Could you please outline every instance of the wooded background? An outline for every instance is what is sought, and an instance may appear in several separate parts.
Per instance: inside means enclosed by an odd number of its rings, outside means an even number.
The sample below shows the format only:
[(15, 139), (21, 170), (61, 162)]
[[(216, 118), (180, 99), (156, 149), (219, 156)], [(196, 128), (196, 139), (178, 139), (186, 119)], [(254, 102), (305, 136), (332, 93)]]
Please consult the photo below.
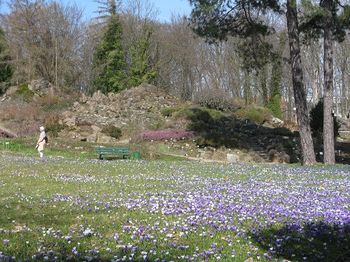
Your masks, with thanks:
[[(185, 100), (201, 101), (212, 97), (221, 99), (224, 108), (227, 101), (235, 105), (254, 104), (273, 108), (279, 118), (293, 121), (294, 107), (292, 82), (290, 70), (288, 40), (285, 16), (269, 12), (259, 14), (260, 19), (276, 30), (265, 36), (266, 47), (272, 47), (273, 51), (255, 44), (259, 39), (229, 36), (223, 41), (210, 42), (194, 33), (187, 18), (174, 16), (170, 23), (161, 23), (156, 20), (156, 10), (149, 2), (140, 0), (119, 2), (111, 1), (100, 1), (99, 18), (84, 22), (82, 10), (75, 6), (67, 6), (58, 1), (28, 0), (10, 0), (9, 5), (9, 12), (1, 16), (1, 35), (0, 48), (1, 70), (0, 77), (2, 94), (11, 85), (19, 84), (36, 79), (44, 79), (62, 89), (74, 89), (91, 94), (99, 88), (104, 92), (121, 90), (146, 82), (153, 84)], [(307, 98), (310, 105), (315, 105), (323, 95), (323, 39), (302, 37), (301, 54)], [(334, 42), (334, 115), (345, 117), (349, 112), (350, 52), (350, 38), (347, 34), (343, 42)], [(102, 68), (114, 68), (100, 61), (119, 48), (120, 54), (116, 56), (122, 60), (121, 74), (117, 84), (96, 81), (101, 75)], [(120, 35), (120, 46), (107, 47), (109, 41), (118, 41), (118, 37), (113, 40), (107, 38), (105, 33), (111, 25), (112, 17), (116, 18), (114, 23), (120, 26), (119, 32), (110, 32)], [(281, 112), (275, 111), (272, 98), (276, 94), (280, 94)], [(309, 6), (299, 6), (300, 13), (304, 14)]]

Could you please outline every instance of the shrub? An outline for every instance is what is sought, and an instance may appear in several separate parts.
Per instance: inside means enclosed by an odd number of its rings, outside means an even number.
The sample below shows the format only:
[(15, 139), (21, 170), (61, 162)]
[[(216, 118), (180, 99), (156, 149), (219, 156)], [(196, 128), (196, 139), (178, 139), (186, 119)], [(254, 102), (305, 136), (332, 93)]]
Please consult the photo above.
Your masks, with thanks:
[(178, 119), (179, 118), (185, 118), (194, 122), (199, 121), (208, 121), (211, 119), (218, 119), (225, 116), (225, 115), (226, 114), (221, 111), (213, 109), (202, 108), (198, 107), (194, 107), (190, 108), (185, 108), (180, 110), (175, 113), (174, 114), (174, 118)]
[[(321, 99), (315, 106), (315, 107), (311, 109), (310, 114), (310, 119), (311, 117), (310, 124), (312, 133), (314, 137), (319, 137), (320, 139), (323, 135), (323, 125), (324, 117), (323, 104), (323, 100)], [(334, 122), (334, 136), (338, 136), (339, 135), (339, 131), (340, 125), (336, 118), (336, 117), (333, 118)]]
[(269, 101), (267, 107), (271, 111), (274, 116), (280, 119), (282, 119), (283, 115), (282, 116), (281, 103), (281, 99), (280, 95), (274, 95)]
[(11, 85), (7, 82), (0, 82), (0, 95), (4, 94), (9, 87)]
[(271, 113), (269, 110), (269, 109), (261, 107), (255, 107), (251, 106), (251, 107), (242, 108), (235, 112), (235, 115), (239, 118), (244, 119), (248, 119), (258, 124), (261, 124), (267, 120), (271, 117)]
[(171, 117), (174, 113), (175, 112), (179, 110), (177, 108), (167, 107), (162, 109), (161, 110), (161, 114), (166, 117)]
[(69, 108), (70, 105), (71, 107), (72, 102), (69, 98), (52, 95), (48, 94), (50, 95), (46, 95), (39, 98), (37, 102), (42, 108), (42, 110), (47, 112), (48, 111), (63, 110)]
[(173, 115), (175, 119), (183, 118), (190, 119), (190, 117), (191, 117), (193, 113), (191, 108), (184, 108), (174, 113)]
[(32, 103), (26, 103), (22, 101), (7, 101), (9, 102), (5, 102), (0, 105), (0, 113), (1, 111), (0, 119), (5, 120), (23, 121), (32, 120), (39, 120), (40, 116), (39, 118), (40, 113), (38, 107), (36, 106)]
[(182, 130), (171, 129), (167, 130), (157, 130), (153, 131), (149, 130), (150, 131), (144, 131), (142, 134), (142, 138), (145, 140), (152, 140), (157, 141), (175, 139), (185, 139), (192, 138), (194, 135), (194, 133), (190, 131)]
[(111, 137), (118, 139), (122, 136), (122, 132), (120, 128), (116, 127), (113, 125), (110, 125), (103, 127), (102, 132), (103, 133), (110, 136)]
[(57, 114), (49, 114), (45, 119), (44, 124), (46, 131), (51, 133), (54, 137), (57, 137), (59, 132), (65, 128), (65, 126), (59, 122), (59, 115)]
[(152, 118), (150, 115), (149, 119), (151, 120), (150, 122), (146, 124), (146, 128), (148, 129), (155, 130), (161, 129), (164, 125), (165, 123), (164, 119), (156, 117)]
[(30, 101), (34, 95), (34, 92), (30, 90), (27, 83), (22, 83), (24, 84), (19, 85), (17, 90), (16, 91), (14, 95), (17, 97), (21, 98), (25, 101)]
[(222, 111), (226, 111), (233, 110), (235, 107), (233, 101), (230, 94), (227, 92), (221, 89), (204, 89), (206, 90), (198, 91), (194, 96), (194, 102), (202, 106), (207, 108), (214, 109)]

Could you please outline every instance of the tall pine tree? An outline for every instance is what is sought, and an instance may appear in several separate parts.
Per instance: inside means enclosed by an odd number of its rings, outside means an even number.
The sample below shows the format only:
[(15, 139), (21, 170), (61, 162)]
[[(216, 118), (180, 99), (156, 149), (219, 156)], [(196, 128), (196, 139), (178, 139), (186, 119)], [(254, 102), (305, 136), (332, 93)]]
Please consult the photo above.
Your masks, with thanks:
[(110, 14), (104, 17), (108, 21), (102, 39), (95, 52), (93, 65), (94, 69), (94, 85), (95, 89), (100, 90), (104, 93), (113, 92), (119, 92), (127, 87), (127, 78), (126, 69), (125, 52), (122, 45), (122, 27), (116, 10), (117, 6), (115, 1), (108, 1), (106, 4), (107, 8), (106, 11)]
[(132, 45), (130, 49), (131, 63), (129, 71), (129, 86), (132, 87), (138, 86), (142, 83), (152, 83), (156, 77), (157, 74), (155, 68), (152, 63), (151, 58), (150, 50), (151, 44), (151, 38), (153, 30), (150, 26), (146, 25), (143, 29), (141, 37)]

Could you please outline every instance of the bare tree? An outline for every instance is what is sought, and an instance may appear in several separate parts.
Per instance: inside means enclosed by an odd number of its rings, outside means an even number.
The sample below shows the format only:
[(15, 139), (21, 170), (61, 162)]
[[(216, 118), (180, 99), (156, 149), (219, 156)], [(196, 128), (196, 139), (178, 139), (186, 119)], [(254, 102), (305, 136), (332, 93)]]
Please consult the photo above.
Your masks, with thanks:
[(69, 85), (74, 85), (80, 73), (75, 70), (79, 57), (79, 52), (81, 36), (81, 22), (82, 12), (77, 6), (64, 6), (57, 2), (46, 3), (42, 1), (18, 0), (12, 0), (10, 4), (10, 14), (5, 17), (5, 30), (12, 47), (12, 58), (13, 56), (16, 71), (15, 76), (18, 82), (24, 81), (28, 82), (36, 78), (42, 78), (58, 86)]

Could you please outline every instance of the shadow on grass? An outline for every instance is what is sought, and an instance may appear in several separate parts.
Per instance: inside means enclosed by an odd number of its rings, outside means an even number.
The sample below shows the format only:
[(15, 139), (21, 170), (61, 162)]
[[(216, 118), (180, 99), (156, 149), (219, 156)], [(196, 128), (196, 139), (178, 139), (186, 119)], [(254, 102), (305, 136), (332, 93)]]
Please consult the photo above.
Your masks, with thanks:
[(186, 117), (190, 122), (188, 129), (195, 132), (198, 136), (196, 143), (201, 147), (210, 147), (217, 148), (224, 147), (233, 149), (237, 148), (262, 153), (266, 159), (269, 157), (269, 153), (273, 150), (277, 152), (285, 152), (289, 157), (291, 162), (297, 162), (300, 157), (299, 153), (297, 142), (294, 138), (298, 136), (298, 133), (292, 132), (286, 128), (272, 128), (259, 124), (253, 122), (249, 120), (242, 120), (237, 118), (231, 114), (225, 114), (219, 111), (208, 110), (200, 108), (193, 108), (188, 109)]
[(336, 162), (338, 163), (350, 165), (350, 142), (336, 142)]
[(261, 248), (266, 249), (270, 257), (281, 258), (294, 261), (312, 261), (343, 262), (350, 261), (350, 224), (341, 225), (333, 224), (329, 224), (322, 222), (317, 223), (309, 223), (302, 227), (293, 224), (285, 226), (279, 229), (268, 229), (257, 232), (251, 233), (252, 238)]

